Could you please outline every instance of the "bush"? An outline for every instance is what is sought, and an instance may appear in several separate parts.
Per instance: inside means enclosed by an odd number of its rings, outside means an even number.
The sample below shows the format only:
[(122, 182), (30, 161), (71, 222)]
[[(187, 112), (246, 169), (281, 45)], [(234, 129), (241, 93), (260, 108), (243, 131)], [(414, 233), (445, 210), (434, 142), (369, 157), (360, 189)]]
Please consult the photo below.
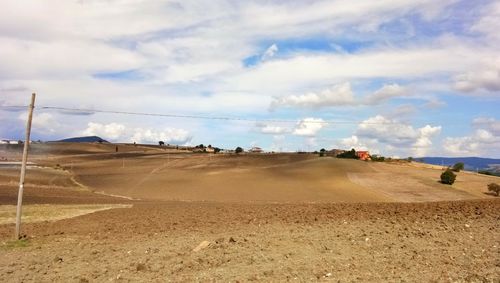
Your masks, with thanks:
[(441, 179), (441, 183), (446, 184), (452, 185), (455, 182), (456, 176), (450, 168), (448, 168), (442, 173), (440, 177)]
[(464, 169), (464, 163), (460, 162), (459, 162), (455, 164), (454, 165), (452, 170), (456, 172), (459, 172)]
[(495, 193), (496, 193), (497, 197), (498, 196), (500, 195), (500, 185), (499, 185), (495, 183), (491, 183), (489, 184), (488, 185), (488, 191)]
[(357, 155), (356, 156), (356, 152), (355, 149), (351, 149), (351, 151), (347, 151), (343, 153), (337, 155), (337, 158), (342, 158), (355, 159), (359, 159)]
[(243, 149), (240, 147), (238, 147), (234, 150), (236, 151), (234, 152), (238, 154), (243, 152)]

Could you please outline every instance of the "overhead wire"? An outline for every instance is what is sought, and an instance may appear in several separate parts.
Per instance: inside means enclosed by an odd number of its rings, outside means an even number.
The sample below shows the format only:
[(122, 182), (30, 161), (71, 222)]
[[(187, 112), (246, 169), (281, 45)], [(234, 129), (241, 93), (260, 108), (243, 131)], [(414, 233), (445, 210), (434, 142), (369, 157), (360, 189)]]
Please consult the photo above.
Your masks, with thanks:
[[(361, 124), (359, 123), (368, 124), (380, 125), (387, 124), (391, 124), (394, 122), (368, 122), (364, 121), (328, 120), (313, 119), (305, 121), (301, 119), (294, 120), (290, 119), (266, 119), (238, 117), (220, 116), (191, 115), (173, 114), (141, 112), (96, 109), (76, 108), (53, 106), (37, 106), (36, 108), (44, 110), (53, 110), (67, 112), (73, 112), (88, 113), (89, 115), (97, 113), (126, 115), (143, 116), (165, 117), (170, 118), (202, 119), (207, 120), (241, 121), (248, 122), (253, 122), (260, 123), (258, 122), (273, 123), (297, 123), (302, 122), (310, 124)], [(15, 105), (0, 105), (0, 109), (3, 108), (20, 109), (26, 108), (29, 106)]]

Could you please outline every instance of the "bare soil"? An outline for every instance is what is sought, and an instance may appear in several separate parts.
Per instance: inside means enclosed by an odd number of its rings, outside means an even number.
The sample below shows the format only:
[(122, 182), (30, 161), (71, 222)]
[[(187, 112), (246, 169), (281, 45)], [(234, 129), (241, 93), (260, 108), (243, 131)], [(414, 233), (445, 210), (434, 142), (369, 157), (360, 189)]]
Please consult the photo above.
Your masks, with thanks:
[[(219, 156), (178, 152), (152, 147), (121, 145), (117, 154), (114, 145), (39, 144), (35, 146), (30, 160), (43, 167), (28, 170), (24, 202), (29, 205), (44, 204), (52, 210), (57, 205), (73, 206), (84, 205), (129, 204), (133, 207), (99, 211), (67, 219), (23, 224), (24, 241), (13, 241), (14, 224), (0, 225), (0, 282), (204, 282), (208, 281), (239, 282), (335, 281), (339, 282), (500, 282), (500, 199), (486, 194), (486, 183), (499, 180), (467, 173), (460, 173), (454, 186), (446, 186), (436, 182), (441, 169), (356, 161), (295, 154), (267, 155)], [(17, 198), (18, 170), (0, 168), (0, 205), (15, 205)], [(3, 159), (16, 160), (20, 156), (17, 148), (0, 151)], [(142, 199), (133, 200), (94, 193), (94, 191)]]
[[(500, 273), (499, 242), (499, 218), (500, 200), (449, 202), (410, 204), (245, 204), (178, 202), (135, 203), (133, 208), (103, 211), (50, 223), (25, 224), (24, 230), (29, 236), (27, 247), (10, 248), (6, 242), (0, 250), (0, 277), (2, 281), (19, 282), (97, 282), (110, 281), (127, 282), (260, 281), (287, 281), (396, 282), (498, 282)], [(12, 238), (13, 225), (2, 225), (0, 229), (0, 237), (4, 242)], [(209, 246), (197, 252), (192, 251), (203, 241), (209, 241)]]

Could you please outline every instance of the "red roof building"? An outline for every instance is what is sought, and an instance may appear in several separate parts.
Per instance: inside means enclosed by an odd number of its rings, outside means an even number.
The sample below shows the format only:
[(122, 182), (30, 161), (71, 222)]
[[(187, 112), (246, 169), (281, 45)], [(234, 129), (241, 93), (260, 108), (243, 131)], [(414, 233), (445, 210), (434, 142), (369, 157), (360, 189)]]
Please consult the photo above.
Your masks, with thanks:
[(368, 151), (356, 151), (356, 156), (361, 160), (369, 160), (371, 159), (370, 155)]

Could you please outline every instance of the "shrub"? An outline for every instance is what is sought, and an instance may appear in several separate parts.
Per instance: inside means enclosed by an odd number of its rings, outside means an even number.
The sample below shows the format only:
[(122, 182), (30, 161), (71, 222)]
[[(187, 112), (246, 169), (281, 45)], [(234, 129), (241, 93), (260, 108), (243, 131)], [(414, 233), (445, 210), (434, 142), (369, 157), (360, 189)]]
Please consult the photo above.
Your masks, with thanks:
[(456, 172), (459, 172), (464, 169), (464, 163), (460, 162), (459, 162), (455, 164), (454, 165), (452, 170)]
[(355, 149), (351, 149), (351, 151), (347, 151), (343, 153), (337, 155), (337, 158), (342, 158), (355, 159), (359, 159), (357, 155), (356, 156), (356, 152)]
[(235, 150), (235, 153), (239, 154), (239, 153), (243, 152), (243, 149), (241, 147), (237, 147)]
[(455, 182), (456, 176), (450, 168), (448, 168), (442, 173), (440, 177), (441, 179), (441, 183), (446, 184), (452, 185)]
[(500, 194), (500, 185), (499, 185), (495, 183), (492, 183), (488, 184), (488, 191), (489, 191), (496, 194), (498, 197)]

